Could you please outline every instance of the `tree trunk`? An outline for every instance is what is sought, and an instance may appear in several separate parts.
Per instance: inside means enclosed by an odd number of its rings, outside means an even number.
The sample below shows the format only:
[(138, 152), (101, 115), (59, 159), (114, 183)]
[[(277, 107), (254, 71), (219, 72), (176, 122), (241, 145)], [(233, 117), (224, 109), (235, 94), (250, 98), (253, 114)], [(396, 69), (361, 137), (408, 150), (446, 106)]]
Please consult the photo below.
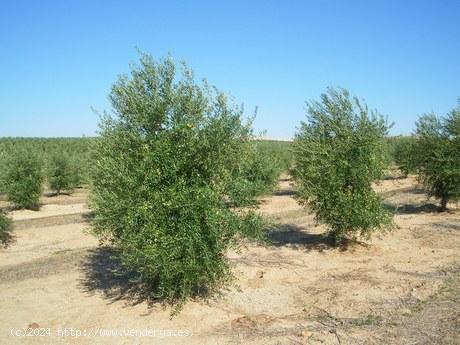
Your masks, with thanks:
[(439, 212), (443, 212), (447, 210), (448, 195), (447, 197), (447, 195), (443, 195), (441, 199), (441, 205), (439, 209)]
[(337, 232), (333, 231), (334, 232), (330, 232), (328, 236), (329, 237), (329, 241), (330, 245), (334, 247), (337, 246), (338, 241), (338, 237)]

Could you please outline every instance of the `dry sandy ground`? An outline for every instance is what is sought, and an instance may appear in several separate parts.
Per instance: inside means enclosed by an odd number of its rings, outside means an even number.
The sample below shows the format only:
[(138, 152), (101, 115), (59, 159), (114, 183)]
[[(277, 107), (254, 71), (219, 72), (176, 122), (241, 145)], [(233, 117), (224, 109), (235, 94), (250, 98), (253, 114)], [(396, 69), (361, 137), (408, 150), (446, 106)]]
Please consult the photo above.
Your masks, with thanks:
[[(229, 253), (235, 276), (234, 284), (219, 295), (209, 299), (189, 302), (178, 316), (171, 319), (171, 308), (148, 302), (122, 277), (116, 275), (117, 265), (110, 249), (98, 246), (98, 241), (88, 233), (87, 211), (82, 190), (73, 196), (43, 198), (44, 205), (40, 212), (16, 211), (12, 213), (16, 224), (15, 240), (7, 249), (0, 249), (0, 344), (460, 344), (460, 213), (456, 205), (450, 205), (453, 211), (440, 215), (425, 197), (413, 179), (384, 180), (375, 187), (390, 205), (397, 206), (395, 221), (398, 226), (392, 233), (374, 236), (371, 241), (351, 246), (344, 250), (330, 247), (322, 226), (317, 226), (312, 216), (298, 206), (288, 180), (282, 180), (278, 191), (272, 196), (261, 200), (261, 211), (275, 223), (269, 231), (270, 245), (250, 244), (239, 252)], [(30, 325), (33, 329), (28, 336), (19, 336)], [(192, 336), (179, 336), (179, 331), (192, 333)], [(111, 336), (102, 336), (108, 330), (112, 332)]]

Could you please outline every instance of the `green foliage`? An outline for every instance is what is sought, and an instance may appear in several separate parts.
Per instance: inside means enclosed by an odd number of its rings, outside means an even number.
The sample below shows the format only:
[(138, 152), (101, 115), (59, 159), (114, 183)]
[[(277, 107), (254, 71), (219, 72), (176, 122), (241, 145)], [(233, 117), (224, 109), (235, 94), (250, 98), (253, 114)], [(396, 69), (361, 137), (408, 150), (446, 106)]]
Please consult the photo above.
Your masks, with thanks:
[(250, 205), (255, 203), (255, 197), (271, 192), (277, 184), (279, 176), (282, 170), (282, 164), (278, 158), (273, 153), (267, 152), (260, 147), (260, 142), (251, 142), (250, 150), (247, 151), (247, 156), (242, 161), (238, 168), (234, 170), (234, 178), (230, 182), (228, 189), (228, 194), (230, 198), (236, 206), (243, 206)]
[(395, 145), (393, 153), (394, 162), (398, 167), (406, 178), (409, 173), (414, 173), (416, 169), (415, 137), (400, 137), (395, 141)]
[(39, 208), (39, 200), (42, 190), (44, 178), (41, 160), (31, 153), (23, 151), (25, 152), (19, 152), (17, 155), (10, 157), (6, 164), (6, 170), (4, 180), (6, 193), (9, 201), (10, 201), (16, 206), (14, 207), (31, 209), (35, 210)]
[(120, 249), (123, 263), (141, 274), (142, 280), (150, 286), (153, 295), (166, 301), (182, 303), (189, 297), (205, 290), (212, 291), (231, 276), (224, 254), (229, 247), (236, 244), (240, 236), (259, 236), (261, 228), (260, 218), (250, 211), (235, 212), (230, 208), (229, 191), (232, 180), (239, 177), (253, 144), (250, 123), (243, 124), (241, 108), (229, 106), (225, 96), (204, 84), (200, 85), (195, 82), (191, 71), (184, 65), (179, 76), (170, 57), (156, 63), (149, 55), (142, 55), (139, 66), (133, 67), (130, 75), (121, 77), (113, 87), (110, 96), (114, 115), (104, 114), (101, 119), (100, 135), (94, 142), (91, 175), (91, 208), (95, 211), (94, 230), (101, 238), (109, 240)]
[(445, 118), (439, 118), (433, 114), (429, 114), (421, 116), (417, 123), (416, 135), (417, 139), (415, 144), (416, 156), (416, 166), (420, 181), (424, 184), (427, 189), (429, 196), (433, 196), (441, 199), (441, 204), (440, 211), (446, 211), (447, 205), (449, 199), (459, 200), (460, 194), (460, 102), (458, 107), (450, 112)]
[(321, 102), (314, 101), (307, 104), (308, 121), (302, 123), (294, 141), (294, 155), (295, 159), (294, 178), (299, 190), (299, 202), (309, 206), (315, 213), (318, 220), (327, 224), (331, 234), (336, 242), (340, 242), (346, 237), (360, 235), (369, 236), (371, 232), (391, 223), (391, 217), (384, 208), (378, 195), (373, 191), (371, 183), (382, 177), (386, 159), (384, 138), (388, 130), (387, 122), (376, 111), (369, 111), (366, 105), (361, 103), (355, 98), (351, 98), (347, 90), (328, 89), (328, 93), (321, 96)]
[(70, 160), (70, 158), (63, 152), (57, 152), (53, 154), (48, 165), (47, 177), (50, 188), (55, 191), (59, 195), (61, 191), (72, 192), (78, 185), (80, 181), (80, 176), (78, 168), (76, 164)]
[(12, 223), (11, 221), (3, 211), (4, 210), (0, 210), (0, 244), (5, 247), (11, 238)]
[[(76, 169), (77, 179), (76, 186), (86, 183), (90, 163), (89, 154), (89, 148), (94, 139), (83, 137), (81, 138), (0, 138), (0, 193), (3, 193), (5, 189), (2, 184), (2, 175), (8, 157), (19, 154), (19, 152), (28, 151), (39, 157), (42, 161), (47, 162), (46, 167), (48, 178), (52, 169), (53, 157), (63, 155), (65, 155), (71, 167)], [(267, 161), (265, 168), (272, 168), (281, 169), (281, 171), (288, 171), (292, 164), (293, 159), (291, 149), (291, 142), (278, 141), (274, 140), (253, 140), (247, 143), (247, 155), (254, 157), (259, 161)], [(271, 179), (268, 179), (268, 185), (263, 188), (254, 188), (254, 190), (265, 190), (257, 193), (246, 193), (251, 200), (255, 196), (262, 194), (270, 190)], [(244, 161), (247, 169), (251, 167), (250, 161), (247, 157)], [(250, 152), (254, 152), (265, 157), (259, 158)], [(252, 182), (250, 188), (253, 189)]]
[(285, 141), (269, 140), (258, 140), (257, 145), (259, 152), (263, 155), (267, 155), (271, 157), (276, 160), (281, 170), (281, 171), (285, 172), (289, 171), (293, 163), (292, 142)]
[[(72, 166), (78, 167), (80, 178), (79, 184), (87, 182), (87, 174), (89, 162), (89, 150), (90, 144), (93, 139), (84, 137), (80, 138), (10, 138), (0, 138), (0, 179), (2, 178), (1, 173), (5, 171), (5, 166), (10, 157), (18, 155), (25, 151), (28, 152), (47, 164), (46, 171), (49, 169), (49, 163), (54, 155), (64, 154), (69, 160)], [(5, 189), (0, 182), (0, 193), (4, 192)]]

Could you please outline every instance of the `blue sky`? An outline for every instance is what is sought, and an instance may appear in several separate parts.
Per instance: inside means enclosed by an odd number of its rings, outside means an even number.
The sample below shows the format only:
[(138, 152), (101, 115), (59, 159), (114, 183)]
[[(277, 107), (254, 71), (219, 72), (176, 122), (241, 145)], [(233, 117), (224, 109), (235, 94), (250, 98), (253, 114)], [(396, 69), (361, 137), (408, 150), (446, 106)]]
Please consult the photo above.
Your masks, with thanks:
[(249, 116), (258, 105), (259, 110), (255, 125), (256, 131), (266, 130), (269, 137), (286, 138), (292, 137), (300, 121), (305, 118), (304, 101), (318, 98), (328, 85), (345, 87), (395, 122), (391, 134), (406, 134), (411, 132), (418, 115), (425, 112), (445, 113), (456, 105), (460, 94), (460, 1), (372, 1), (254, 1), (45, 1), (0, 0), (0, 136), (69, 136), (94, 135), (98, 119), (91, 109), (110, 110), (107, 95), (118, 74), (129, 71), (129, 64), (138, 58), (136, 47), (159, 58), (170, 52), (176, 60), (185, 59), (195, 71), (197, 78), (206, 77), (210, 83), (231, 94), (238, 103), (244, 103)]

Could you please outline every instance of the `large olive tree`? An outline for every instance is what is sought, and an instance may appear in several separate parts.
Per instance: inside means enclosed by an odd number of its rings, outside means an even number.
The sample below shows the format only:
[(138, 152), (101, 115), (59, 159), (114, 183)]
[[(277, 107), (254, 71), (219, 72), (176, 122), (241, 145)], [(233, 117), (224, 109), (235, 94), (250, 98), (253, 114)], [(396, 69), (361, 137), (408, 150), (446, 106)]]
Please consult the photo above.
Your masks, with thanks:
[(229, 190), (250, 148), (252, 135), (251, 124), (243, 121), (241, 108), (230, 106), (223, 94), (207, 86), (195, 82), (191, 70), (184, 65), (180, 73), (176, 73), (176, 67), (170, 57), (157, 62), (148, 55), (142, 55), (139, 65), (132, 67), (130, 75), (121, 76), (112, 89), (110, 97), (114, 113), (102, 115), (99, 136), (94, 143), (91, 176), (92, 183), (91, 206), (95, 212), (94, 231), (103, 238), (109, 239), (120, 249), (123, 263), (140, 274), (143, 281), (148, 283), (154, 296), (171, 301), (182, 302), (199, 291), (211, 290), (229, 277), (229, 268), (224, 253), (240, 234), (255, 234), (260, 228), (259, 218), (250, 212), (234, 212), (230, 207)]
[(384, 138), (389, 128), (384, 118), (375, 111), (371, 111), (357, 99), (350, 96), (349, 92), (343, 89), (330, 89), (321, 96), (321, 100), (307, 103), (307, 121), (301, 123), (293, 144), (295, 159), (294, 177), (299, 190), (298, 197), (300, 203), (308, 206), (315, 214), (317, 219), (327, 225), (332, 236), (336, 243), (340, 243), (346, 236), (368, 235), (373, 231), (390, 224), (391, 220), (389, 212), (385, 210), (378, 195), (373, 190), (371, 184), (382, 176), (386, 158)]

